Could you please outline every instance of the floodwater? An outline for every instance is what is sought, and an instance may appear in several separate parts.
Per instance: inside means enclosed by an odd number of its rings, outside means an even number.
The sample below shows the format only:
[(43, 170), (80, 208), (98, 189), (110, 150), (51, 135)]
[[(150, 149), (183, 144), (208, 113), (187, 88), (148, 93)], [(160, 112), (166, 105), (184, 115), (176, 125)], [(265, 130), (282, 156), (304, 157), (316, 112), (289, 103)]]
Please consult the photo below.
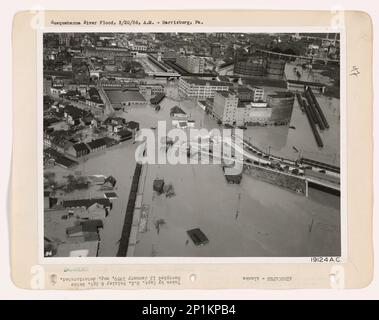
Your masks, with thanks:
[[(179, 165), (175, 166), (159, 165), (149, 165), (144, 192), (143, 202), (149, 206), (148, 223), (147, 232), (138, 234), (135, 256), (160, 256), (164, 257), (183, 256), (216, 257), (265, 257), (332, 256), (340, 254), (339, 231), (339, 198), (328, 194), (321, 194), (316, 190), (311, 190), (309, 198), (294, 193), (244, 175), (241, 185), (229, 185), (223, 175), (221, 165)], [(157, 195), (152, 189), (152, 181), (158, 177), (164, 179), (166, 183), (172, 183), (176, 196), (168, 198), (164, 195)], [(209, 239), (208, 245), (198, 247), (193, 244), (185, 231), (199, 227)], [(164, 222), (158, 230), (155, 225), (158, 220)]]
[[(82, 176), (95, 175), (103, 175), (107, 176), (112, 175), (117, 181), (114, 191), (118, 194), (118, 199), (112, 200), (113, 207), (108, 216), (103, 220), (104, 228), (100, 230), (100, 243), (98, 255), (104, 257), (109, 257), (116, 256), (118, 248), (118, 242), (120, 238), (123, 225), (130, 188), (135, 166), (135, 150), (136, 146), (130, 142), (125, 142), (122, 144), (108, 149), (90, 157), (73, 170), (65, 169), (54, 167), (54, 170), (47, 170), (55, 172), (58, 181), (62, 179), (65, 175), (72, 174), (76, 171), (80, 171)], [(93, 198), (103, 198), (106, 191), (99, 190), (100, 186), (94, 186), (87, 190), (75, 191), (65, 196), (66, 199)]]
[[(267, 152), (270, 150), (271, 154), (296, 160), (300, 156), (335, 165), (340, 167), (340, 131), (339, 108), (339, 99), (331, 98), (315, 95), (328, 121), (330, 128), (319, 132), (324, 145), (323, 149), (318, 147), (305, 113), (301, 111), (296, 98), (295, 100), (290, 124), (285, 126), (251, 127), (244, 131), (244, 136), (254, 145)], [(298, 152), (293, 148), (294, 146)]]
[[(147, 231), (138, 233), (135, 256), (150, 256), (249, 257), (259, 257), (336, 256), (340, 255), (340, 198), (311, 188), (308, 198), (245, 175), (240, 186), (227, 184), (220, 165), (160, 165), (148, 165), (147, 174), (143, 197), (143, 204), (148, 206)], [(270, 147), (271, 153), (295, 158), (299, 156), (294, 151), (292, 146), (296, 146), (303, 154), (317, 160), (339, 162), (339, 156), (337, 127), (339, 110), (337, 101), (333, 101), (330, 105), (320, 99), (320, 104), (327, 116), (331, 129), (322, 135), (325, 145), (323, 150), (318, 150), (306, 118), (295, 103), (291, 124), (295, 126), (295, 131), (287, 126), (278, 127), (250, 128), (243, 132), (250, 137), (252, 143), (264, 149)], [(117, 179), (116, 191), (119, 198), (113, 201), (113, 208), (104, 222), (104, 229), (100, 231), (101, 240), (99, 256), (108, 257), (116, 255), (123, 224), (130, 187), (135, 166), (135, 150), (138, 145), (125, 141), (123, 144), (91, 156), (75, 170), (81, 171), (83, 175), (101, 174), (106, 176), (111, 175)], [(197, 128), (219, 128), (215, 120), (202, 111), (195, 101), (189, 99), (180, 101), (177, 90), (177, 84), (173, 83), (166, 86), (167, 97), (160, 104), (162, 109), (157, 112), (151, 105), (130, 107), (126, 112), (116, 112), (119, 116), (139, 122), (141, 128), (157, 127), (157, 120), (167, 120), (167, 129), (171, 129), (170, 108), (176, 105), (180, 106), (194, 121)], [(175, 196), (168, 198), (154, 194), (152, 187), (153, 180), (158, 177), (173, 184)], [(189, 238), (186, 232), (194, 228), (200, 228), (209, 239), (209, 244), (197, 248)], [(103, 197), (103, 191), (92, 188), (88, 191), (74, 194), (76, 199), (80, 196)], [(65, 174), (73, 173), (73, 170), (56, 169), (53, 170)], [(159, 229), (155, 226), (161, 221)]]
[[(148, 165), (146, 183), (144, 187), (143, 204), (148, 206), (147, 231), (138, 233), (134, 256), (208, 256), (212, 257), (225, 256), (243, 257), (250, 256), (269, 256), (274, 257), (289, 256), (340, 255), (340, 213), (339, 202), (340, 198), (317, 190), (311, 190), (308, 198), (244, 175), (241, 186), (227, 184), (220, 165)], [(218, 127), (215, 120), (205, 114), (192, 99), (178, 102), (174, 87), (172, 87), (168, 97), (161, 102), (161, 111), (157, 112), (150, 106), (138, 107), (120, 114), (129, 120), (139, 121), (142, 127), (157, 126), (157, 120), (169, 120), (169, 109), (177, 104), (195, 120), (196, 126), (210, 129)], [(154, 178), (163, 178), (165, 182), (173, 184), (176, 195), (170, 198), (153, 194), (152, 185)], [(196, 247), (188, 237), (186, 231), (194, 228), (200, 228), (210, 240), (208, 246)], [(280, 134), (282, 140), (278, 142), (285, 145), (290, 135), (287, 127), (287, 137)], [(274, 139), (276, 135), (270, 130), (266, 135)], [(284, 127), (269, 127), (280, 132)], [(169, 130), (171, 120), (166, 125)], [(238, 205), (238, 194), (240, 194), (240, 202)], [(159, 220), (160, 227), (156, 228)]]

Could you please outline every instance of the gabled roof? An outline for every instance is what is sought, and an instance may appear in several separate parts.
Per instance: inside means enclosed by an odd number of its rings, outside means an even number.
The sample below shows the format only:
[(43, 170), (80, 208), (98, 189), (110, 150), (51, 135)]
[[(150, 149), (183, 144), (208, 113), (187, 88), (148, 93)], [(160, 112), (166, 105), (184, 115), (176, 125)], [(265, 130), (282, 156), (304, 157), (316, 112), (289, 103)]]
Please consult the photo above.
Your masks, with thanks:
[(89, 150), (85, 143), (76, 143), (78, 144), (74, 144), (73, 147), (74, 148), (76, 152), (85, 151), (89, 151)]
[(121, 137), (128, 136), (132, 136), (132, 132), (127, 129), (123, 129), (125, 130), (122, 130), (116, 133), (116, 135), (120, 136)]
[(93, 219), (95, 220), (91, 220), (83, 221), (79, 224), (85, 227), (83, 228), (86, 228), (90, 226), (91, 227), (95, 226), (95, 227), (99, 228), (103, 228), (103, 224), (102, 220), (98, 219)]
[(105, 180), (105, 182), (109, 182), (113, 184), (114, 186), (116, 184), (117, 180), (112, 176), (108, 176)]
[(103, 138), (99, 138), (99, 139), (94, 140), (86, 144), (88, 145), (90, 149), (94, 149), (108, 144), (106, 142)]
[(67, 105), (64, 109), (64, 113), (65, 112), (72, 117), (72, 118), (77, 119), (84, 116), (85, 115), (85, 111), (76, 107), (71, 105)]
[(170, 113), (175, 114), (186, 114), (180, 107), (176, 106), (175, 106), (170, 109)]
[(138, 129), (139, 127), (139, 123), (134, 121), (131, 121), (127, 122), (126, 126), (131, 129)]
[(110, 203), (109, 199), (101, 198), (95, 198), (91, 199), (85, 199), (71, 200), (63, 201), (62, 206), (68, 208), (74, 208), (83, 207), (87, 208), (91, 206), (92, 204), (97, 203), (98, 203), (104, 206), (105, 207), (110, 207), (111, 203)]
[(104, 195), (106, 198), (118, 198), (118, 195), (114, 192), (105, 192)]

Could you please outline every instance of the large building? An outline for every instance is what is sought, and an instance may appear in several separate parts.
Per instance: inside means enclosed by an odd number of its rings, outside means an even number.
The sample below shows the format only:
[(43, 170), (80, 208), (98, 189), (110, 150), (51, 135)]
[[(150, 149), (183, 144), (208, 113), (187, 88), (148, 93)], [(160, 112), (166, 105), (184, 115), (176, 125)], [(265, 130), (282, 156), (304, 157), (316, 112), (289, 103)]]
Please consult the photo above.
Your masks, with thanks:
[(228, 91), (232, 86), (232, 84), (228, 82), (201, 79), (188, 77), (182, 77), (179, 81), (179, 92), (189, 97), (194, 97), (198, 99), (203, 99), (210, 98), (214, 97), (216, 91)]
[(148, 84), (144, 85), (139, 85), (139, 92), (144, 95), (155, 95), (164, 93), (164, 86), (160, 84)]
[(215, 94), (212, 110), (213, 116), (219, 120), (220, 120), (223, 125), (241, 126), (252, 125), (265, 125), (271, 123), (272, 108), (267, 105), (267, 103), (262, 101), (258, 102), (248, 102), (248, 103), (239, 101), (237, 94), (233, 91), (220, 91)]
[(131, 43), (129, 47), (131, 49), (129, 50), (138, 51), (147, 51), (147, 45), (138, 43)]
[(251, 125), (264, 125), (269, 123), (272, 115), (272, 108), (267, 105), (267, 103), (262, 101), (258, 102), (240, 102), (236, 92), (232, 90), (228, 91), (219, 91), (215, 93), (212, 110), (212, 115), (224, 124), (240, 126)]
[(291, 120), (293, 104), (294, 104), (294, 95), (290, 92), (283, 92), (272, 94), (267, 96), (267, 103), (261, 100), (256, 102), (252, 101), (248, 102), (240, 101), (236, 91), (232, 89), (227, 91), (216, 91), (214, 97), (211, 110), (211, 114), (224, 125), (240, 126), (253, 125), (281, 125), (288, 124)]
[(268, 106), (266, 102), (252, 102), (245, 104), (245, 112), (244, 123), (247, 125), (264, 125), (269, 123), (271, 118), (272, 112), (272, 108)]
[(254, 102), (263, 101), (264, 99), (264, 89), (259, 87), (242, 86), (238, 86), (235, 90), (240, 102), (248, 102), (252, 101)]
[(221, 124), (229, 124), (231, 125), (236, 124), (236, 116), (238, 105), (238, 98), (236, 94), (232, 91), (217, 91), (214, 96), (213, 107), (212, 112), (214, 117), (215, 117), (223, 123)]
[(277, 125), (288, 124), (291, 119), (294, 102), (295, 96), (292, 92), (277, 92), (279, 93), (267, 95), (267, 100), (268, 106), (272, 108), (272, 114), (270, 120), (270, 122)]
[(234, 74), (241, 75), (263, 77), (274, 79), (283, 79), (284, 75), (284, 71), (286, 62), (280, 59), (269, 58), (257, 53), (251, 55), (246, 57), (238, 57), (234, 65)]
[(176, 60), (176, 64), (185, 70), (190, 73), (204, 73), (205, 63), (205, 59), (202, 57), (191, 56), (179, 55)]
[(114, 59), (117, 57), (122, 60), (127, 61), (131, 61), (133, 58), (133, 56), (129, 49), (120, 47), (87, 47), (83, 52), (84, 55), (88, 57), (92, 57), (92, 56), (110, 59)]
[(263, 76), (265, 75), (266, 65), (266, 60), (263, 56), (259, 56), (256, 55), (242, 58), (238, 58), (234, 65), (234, 71), (233, 69), (234, 74), (242, 75), (257, 76)]
[(283, 79), (284, 75), (286, 61), (279, 59), (268, 58), (270, 59), (267, 59), (266, 70), (266, 74), (264, 75), (268, 78), (275, 79)]
[(106, 98), (106, 103), (110, 103), (112, 107), (116, 110), (123, 109), (128, 106), (144, 105), (148, 103), (147, 102), (140, 92), (138, 90), (114, 89), (104, 89), (107, 99)]

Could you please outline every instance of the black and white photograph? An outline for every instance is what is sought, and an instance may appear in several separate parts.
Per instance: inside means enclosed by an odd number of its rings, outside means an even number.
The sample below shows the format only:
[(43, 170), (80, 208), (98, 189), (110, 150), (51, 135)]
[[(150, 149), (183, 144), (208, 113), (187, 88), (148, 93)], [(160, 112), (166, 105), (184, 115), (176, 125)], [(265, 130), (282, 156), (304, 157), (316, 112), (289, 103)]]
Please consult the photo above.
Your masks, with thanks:
[(87, 32), (44, 32), (42, 36), (40, 97), (41, 145), (41, 201), (42, 231), (41, 251), (45, 259), (66, 258), (117, 257), (164, 258), (168, 257), (227, 258), (288, 258), (341, 257), (343, 252), (344, 211), (341, 207), (341, 165), (344, 161), (342, 143), (340, 67), (342, 51), (340, 33), (194, 32)]

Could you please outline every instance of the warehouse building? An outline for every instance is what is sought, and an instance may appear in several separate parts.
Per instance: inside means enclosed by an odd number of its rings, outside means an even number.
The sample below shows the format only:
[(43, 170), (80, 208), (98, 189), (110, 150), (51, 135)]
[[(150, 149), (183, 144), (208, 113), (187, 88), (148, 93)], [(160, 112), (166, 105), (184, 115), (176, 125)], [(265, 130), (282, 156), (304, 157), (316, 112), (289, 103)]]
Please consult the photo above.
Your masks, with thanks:
[(272, 108), (272, 112), (270, 120), (271, 124), (280, 125), (288, 124), (291, 119), (295, 96), (292, 92), (279, 92), (275, 94), (271, 94), (267, 96), (267, 100), (268, 106)]
[(214, 97), (216, 91), (228, 91), (232, 86), (232, 84), (228, 82), (217, 81), (186, 77), (182, 77), (179, 81), (179, 92), (189, 97), (194, 97), (198, 99), (203, 99), (210, 98)]
[(178, 56), (176, 60), (176, 64), (185, 70), (190, 73), (204, 73), (205, 61), (203, 57), (189, 56), (182, 55)]
[(108, 89), (104, 89), (105, 93), (107, 96), (110, 103), (115, 110), (118, 110), (123, 109), (128, 106), (146, 105), (148, 103), (147, 102), (141, 93), (137, 90), (123, 90), (115, 89), (117, 90)]

